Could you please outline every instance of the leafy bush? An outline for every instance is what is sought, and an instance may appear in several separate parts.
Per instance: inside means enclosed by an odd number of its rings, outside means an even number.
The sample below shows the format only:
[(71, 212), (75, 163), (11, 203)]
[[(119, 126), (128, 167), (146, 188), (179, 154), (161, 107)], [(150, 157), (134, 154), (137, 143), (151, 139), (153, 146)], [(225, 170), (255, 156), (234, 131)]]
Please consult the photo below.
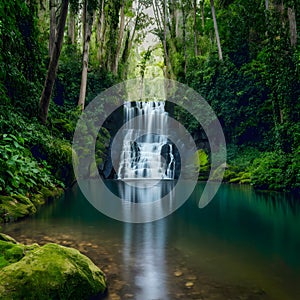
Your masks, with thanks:
[(17, 193), (24, 194), (32, 192), (33, 193), (38, 191), (43, 186), (53, 186), (56, 182), (55, 178), (51, 175), (48, 164), (44, 161), (38, 163), (32, 156), (29, 150), (24, 147), (25, 140), (20, 136), (16, 136), (12, 134), (2, 134), (0, 141), (0, 184), (0, 191), (5, 194), (10, 194)]
[(262, 189), (283, 190), (287, 188), (286, 183), (287, 176), (286, 171), (289, 163), (289, 159), (284, 153), (280, 152), (267, 152), (262, 154), (259, 158), (255, 159), (252, 166), (252, 174), (251, 181), (254, 187)]

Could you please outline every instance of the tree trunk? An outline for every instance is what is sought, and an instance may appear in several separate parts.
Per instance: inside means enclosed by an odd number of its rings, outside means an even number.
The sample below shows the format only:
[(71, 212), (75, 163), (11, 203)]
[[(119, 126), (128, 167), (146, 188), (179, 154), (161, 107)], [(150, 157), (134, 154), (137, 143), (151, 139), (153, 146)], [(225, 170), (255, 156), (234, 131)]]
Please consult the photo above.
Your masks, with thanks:
[(100, 67), (103, 67), (103, 58), (105, 49), (104, 48), (105, 43), (106, 25), (105, 20), (106, 22), (105, 15), (105, 10), (104, 12), (105, 6), (105, 0), (101, 0), (101, 9), (99, 18), (97, 24), (97, 38), (99, 45), (97, 55), (97, 57), (100, 62)]
[(296, 22), (295, 11), (294, 9), (289, 7), (288, 10), (289, 27), (290, 29), (290, 39), (291, 45), (292, 47), (296, 47), (297, 43), (297, 29)]
[(116, 51), (115, 61), (113, 67), (113, 72), (116, 76), (118, 72), (118, 66), (120, 53), (123, 39), (125, 23), (125, 0), (122, 0), (122, 4), (120, 14), (120, 24), (118, 41)]
[(202, 0), (201, 7), (201, 13), (202, 27), (203, 31), (204, 30), (205, 24), (205, 20), (204, 7), (205, 3), (204, 0)]
[(69, 13), (68, 26), (68, 42), (73, 45), (75, 44), (75, 17), (74, 13), (70, 7)]
[[(140, 8), (140, 1), (138, 1), (137, 4), (138, 10), (137, 8), (135, 23), (131, 34), (129, 30), (127, 30), (127, 32), (126, 37), (124, 45), (124, 50), (122, 56), (122, 63), (125, 65), (127, 63), (133, 44), (137, 28), (140, 18), (141, 9)], [(125, 78), (127, 71), (125, 67), (123, 71), (122, 77)]]
[(78, 107), (79, 105), (83, 111), (85, 104), (86, 91), (87, 81), (88, 63), (89, 55), (89, 50), (91, 34), (93, 21), (93, 11), (89, 10), (88, 7), (88, 0), (85, 0), (84, 5), (84, 36), (83, 49), (82, 70), (82, 75), (81, 80), (80, 93), (78, 103)]
[(56, 39), (56, 25), (57, 27), (56, 20), (56, 0), (51, 0), (49, 1), (50, 17), (50, 26), (49, 45), (49, 56), (50, 58), (54, 47), (54, 46)]
[(197, 0), (194, 0), (193, 3), (193, 11), (194, 25), (193, 23), (194, 27), (194, 52), (195, 56), (198, 56), (198, 49), (197, 32), (197, 21), (196, 17), (197, 9)]
[(214, 4), (214, 0), (210, 0), (212, 14), (214, 25), (216, 39), (217, 43), (219, 59), (222, 60), (223, 60), (223, 58), (221, 46), (219, 35), (217, 22), (216, 17)]
[(265, 6), (266, 10), (269, 10), (269, 0), (265, 0)]
[(62, 4), (60, 18), (58, 26), (58, 29), (56, 41), (53, 46), (53, 49), (51, 55), (46, 79), (44, 85), (43, 91), (40, 99), (39, 108), (39, 118), (43, 124), (46, 124), (48, 113), (49, 105), (56, 74), (58, 63), (59, 58), (63, 42), (64, 35), (64, 31), (68, 10), (68, 5), (69, 1), (65, 0)]
[(182, 22), (183, 28), (182, 26), (183, 34), (183, 42), (184, 58), (184, 75), (186, 75), (187, 60), (186, 45), (186, 17), (185, 8), (182, 2)]
[(167, 75), (169, 71), (170, 74), (172, 78), (173, 76), (172, 67), (170, 61), (168, 53), (167, 44), (167, 5), (166, 0), (164, 0), (163, 17), (163, 45), (165, 56), (167, 70), (166, 75)]

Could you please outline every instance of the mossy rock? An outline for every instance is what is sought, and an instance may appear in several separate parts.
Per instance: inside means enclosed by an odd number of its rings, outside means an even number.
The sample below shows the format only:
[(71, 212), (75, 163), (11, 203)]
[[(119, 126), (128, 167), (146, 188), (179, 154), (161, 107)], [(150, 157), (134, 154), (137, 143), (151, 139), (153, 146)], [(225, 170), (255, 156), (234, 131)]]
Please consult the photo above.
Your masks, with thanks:
[(29, 245), (30, 246), (19, 244), (12, 238), (6, 235), (2, 234), (1, 233), (2, 238), (4, 236), (7, 241), (3, 240), (0, 240), (0, 269), (10, 264), (17, 262), (22, 259), (25, 255), (27, 253), (39, 247), (37, 244)]
[(65, 191), (61, 188), (57, 187), (53, 188), (54, 187), (49, 188), (45, 187), (42, 187), (39, 193), (35, 194), (32, 195), (30, 199), (36, 206), (39, 206), (45, 204), (45, 202), (53, 200), (59, 198), (64, 192)]
[[(17, 241), (13, 238), (8, 235), (4, 234), (5, 233), (0, 233), (0, 241), (10, 242), (16, 244), (17, 244)], [(1, 231), (1, 226), (0, 229)]]
[(233, 178), (229, 180), (229, 183), (240, 183), (241, 179), (240, 177), (235, 177), (237, 178)]
[(18, 261), (24, 257), (24, 246), (16, 244), (16, 243), (9, 242), (3, 241), (0, 240), (0, 269), (10, 264)]
[[(106, 282), (104, 273), (98, 267), (94, 265), (90, 259), (80, 253), (78, 250), (57, 245), (58, 244), (47, 244), (43, 246), (35, 248), (27, 253), (18, 261), (0, 269), (0, 299), (81, 299), (88, 299), (93, 296), (103, 294), (106, 289)], [(11, 244), (18, 248), (23, 246)]]
[(29, 198), (21, 195), (14, 195), (12, 196), (0, 196), (0, 207), (1, 217), (4, 221), (8, 222), (9, 221), (13, 221), (21, 218), (25, 216), (34, 214), (36, 212), (36, 208), (34, 204), (31, 202)]

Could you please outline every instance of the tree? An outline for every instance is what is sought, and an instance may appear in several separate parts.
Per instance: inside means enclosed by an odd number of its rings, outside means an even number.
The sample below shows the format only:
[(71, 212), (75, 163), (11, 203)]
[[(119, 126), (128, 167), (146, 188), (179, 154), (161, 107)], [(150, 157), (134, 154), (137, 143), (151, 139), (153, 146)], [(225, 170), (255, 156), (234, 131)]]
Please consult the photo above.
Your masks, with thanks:
[(71, 43), (69, 44), (74, 45), (75, 43), (75, 13), (73, 8), (71, 4), (69, 9), (68, 26), (68, 43)]
[(210, 0), (212, 14), (214, 25), (216, 39), (217, 43), (219, 59), (222, 60), (223, 60), (223, 56), (221, 46), (219, 35), (218, 26), (216, 17), (215, 10), (214, 0)]
[(49, 56), (50, 58), (54, 47), (54, 46), (56, 39), (56, 31), (57, 27), (56, 20), (56, 0), (51, 0), (49, 1), (50, 17), (50, 26), (49, 45)]
[(48, 113), (49, 105), (55, 79), (59, 59), (63, 42), (64, 32), (67, 15), (68, 11), (68, 7), (69, 1), (65, 0), (62, 4), (61, 10), (56, 39), (56, 41), (54, 44), (53, 49), (51, 53), (47, 74), (39, 104), (39, 118), (43, 124), (46, 124)]
[(120, 14), (120, 21), (119, 34), (116, 51), (114, 64), (112, 70), (115, 75), (117, 75), (118, 70), (119, 58), (121, 50), (121, 46), (122, 46), (124, 32), (125, 26), (125, 0), (122, 0), (122, 2)]
[(193, 23), (194, 35), (194, 55), (197, 56), (198, 56), (198, 49), (197, 32), (197, 0), (193, 0), (193, 19), (194, 25)]
[(292, 47), (296, 47), (297, 43), (297, 26), (296, 21), (295, 10), (293, 8), (289, 7), (288, 8), (288, 15), (290, 31), (290, 42)]
[(82, 74), (81, 80), (80, 93), (78, 103), (78, 107), (79, 105), (83, 111), (85, 104), (86, 89), (87, 83), (88, 62), (89, 58), (89, 51), (91, 35), (92, 31), (93, 19), (94, 10), (92, 6), (89, 2), (90, 1), (86, 0), (84, 2), (83, 20), (84, 28), (83, 40), (84, 39), (83, 43)]
[(168, 13), (167, 6), (167, 0), (163, 0), (163, 3), (160, 5), (158, 0), (153, 0), (153, 9), (156, 22), (157, 26), (157, 30), (156, 34), (157, 34), (162, 44), (164, 52), (165, 66), (166, 67), (165, 76), (173, 78), (175, 76), (174, 75), (170, 59), (168, 47), (167, 42), (167, 28), (168, 18), (167, 11)]

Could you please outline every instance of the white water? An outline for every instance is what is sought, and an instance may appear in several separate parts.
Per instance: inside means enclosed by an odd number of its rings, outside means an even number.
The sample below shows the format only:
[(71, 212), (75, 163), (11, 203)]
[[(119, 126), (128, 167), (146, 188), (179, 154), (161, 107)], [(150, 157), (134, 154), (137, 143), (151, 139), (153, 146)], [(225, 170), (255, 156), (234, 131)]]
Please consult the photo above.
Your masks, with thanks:
[[(120, 161), (118, 173), (118, 179), (174, 179), (175, 174), (175, 162), (173, 150), (173, 146), (168, 140), (168, 129), (167, 122), (168, 114), (165, 110), (165, 101), (147, 102), (126, 102), (124, 105), (124, 116), (126, 124), (124, 130), (126, 131), (122, 149), (120, 156)], [(137, 116), (137, 122), (128, 122)], [(162, 149), (165, 153), (164, 158), (162, 155)]]

